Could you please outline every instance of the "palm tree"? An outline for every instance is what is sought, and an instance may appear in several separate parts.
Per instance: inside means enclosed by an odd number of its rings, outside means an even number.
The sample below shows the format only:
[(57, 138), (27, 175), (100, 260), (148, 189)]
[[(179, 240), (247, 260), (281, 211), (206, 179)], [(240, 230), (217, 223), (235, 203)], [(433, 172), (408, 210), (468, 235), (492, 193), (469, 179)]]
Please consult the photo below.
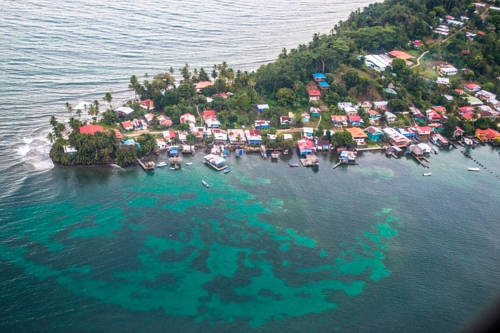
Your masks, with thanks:
[(76, 113), (79, 119), (81, 117), (82, 111), (81, 109), (76, 109)]
[(111, 109), (112, 93), (112, 91), (107, 92), (103, 97), (103, 100), (109, 104)]
[(51, 144), (52, 143), (56, 140), (55, 139), (54, 134), (51, 132), (49, 132), (47, 136), (47, 138)]
[(73, 110), (73, 108), (69, 102), (66, 102), (65, 105), (66, 108), (69, 113), (72, 114)]

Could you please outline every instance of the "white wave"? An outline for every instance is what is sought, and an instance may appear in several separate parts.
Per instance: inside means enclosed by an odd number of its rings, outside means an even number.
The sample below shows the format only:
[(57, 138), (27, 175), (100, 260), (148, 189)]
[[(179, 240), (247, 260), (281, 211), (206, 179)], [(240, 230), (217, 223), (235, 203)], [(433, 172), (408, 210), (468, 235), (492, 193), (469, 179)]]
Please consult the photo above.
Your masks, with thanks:
[(22, 137), (22, 144), (17, 147), (16, 150), (17, 153), (25, 164), (37, 170), (46, 170), (50, 169), (54, 167), (53, 163), (49, 156), (51, 146), (46, 134), (44, 135), (40, 134), (32, 137)]

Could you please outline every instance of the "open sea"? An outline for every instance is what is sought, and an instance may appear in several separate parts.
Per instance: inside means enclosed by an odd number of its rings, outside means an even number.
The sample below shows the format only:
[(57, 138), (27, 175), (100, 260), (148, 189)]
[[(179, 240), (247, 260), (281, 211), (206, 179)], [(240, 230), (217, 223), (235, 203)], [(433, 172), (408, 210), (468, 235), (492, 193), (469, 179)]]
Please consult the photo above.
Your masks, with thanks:
[[(361, 153), (358, 165), (333, 169), (334, 156), (320, 155), (320, 170), (287, 167), (288, 160), (272, 162), (253, 155), (227, 159), (234, 170), (225, 176), (201, 164), (202, 153), (187, 157), (180, 172), (164, 168), (148, 174), (138, 168), (54, 168), (48, 157), (48, 120), (51, 114), (67, 116), (63, 103), (79, 104), (99, 99), (111, 88), (118, 103), (129, 96), (128, 79), (133, 73), (140, 76), (189, 65), (207, 68), (224, 60), (235, 69), (253, 69), (276, 58), (283, 47), (290, 48), (309, 41), (314, 32), (328, 32), (336, 22), (371, 1), (188, 1), (2, 1), (0, 15), (0, 282), (0, 332), (154, 332), (457, 332), (482, 313), (500, 292), (500, 149), (480, 145), (469, 153), (491, 171), (467, 172), (467, 168), (477, 166), (455, 149), (430, 156), (432, 177), (421, 177), (425, 170), (409, 158), (389, 159), (380, 153)], [(207, 189), (201, 185), (202, 178), (212, 186)]]

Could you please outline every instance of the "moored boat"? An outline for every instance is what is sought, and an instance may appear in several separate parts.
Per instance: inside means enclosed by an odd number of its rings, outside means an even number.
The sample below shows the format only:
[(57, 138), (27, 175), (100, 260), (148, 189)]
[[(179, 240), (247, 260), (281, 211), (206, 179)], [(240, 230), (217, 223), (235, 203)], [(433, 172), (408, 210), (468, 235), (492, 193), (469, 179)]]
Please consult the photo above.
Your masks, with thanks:
[(168, 166), (168, 163), (167, 163), (163, 161), (161, 162), (160, 162), (155, 166), (159, 168), (160, 168)]
[(223, 173), (226, 174), (232, 171), (232, 169), (228, 166), (224, 169)]
[(432, 174), (432, 172), (426, 172), (428, 173), (423, 173), (423, 176), (431, 176)]
[(210, 188), (210, 185), (204, 180), (201, 181), (203, 185), (207, 188)]
[(468, 168), (468, 172), (469, 171), (479, 172), (480, 170), (480, 168), (475, 167), (472, 167)]
[(289, 167), (299, 167), (299, 164), (297, 163), (290, 163), (292, 162), (288, 163)]

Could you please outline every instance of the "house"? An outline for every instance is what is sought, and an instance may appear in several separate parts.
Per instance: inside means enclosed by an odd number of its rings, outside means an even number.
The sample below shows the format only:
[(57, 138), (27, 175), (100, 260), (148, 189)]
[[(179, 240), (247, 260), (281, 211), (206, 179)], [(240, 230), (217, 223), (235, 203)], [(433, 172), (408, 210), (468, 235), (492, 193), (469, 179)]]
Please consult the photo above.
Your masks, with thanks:
[(88, 124), (80, 127), (79, 132), (82, 133), (94, 135), (97, 132), (104, 132), (103, 126), (97, 125)]
[(189, 134), (185, 131), (176, 131), (177, 138), (178, 138), (180, 142), (186, 142), (187, 140), (187, 134)]
[(423, 114), (419, 109), (415, 108), (411, 111), (415, 120), (419, 122), (425, 122), (425, 116)]
[(286, 126), (290, 125), (291, 121), (289, 117), (287, 116), (280, 116), (280, 125), (282, 126)]
[(485, 142), (493, 140), (497, 138), (500, 138), (500, 132), (497, 131), (489, 128), (484, 130), (478, 129), (476, 129), (475, 136), (482, 141), (486, 141)]
[(365, 143), (365, 141), (368, 137), (366, 133), (361, 128), (357, 127), (353, 127), (349, 128), (346, 128), (346, 132), (347, 130), (350, 134), (351, 132), (352, 137), (356, 142), (359, 145), (364, 145)]
[(271, 126), (271, 122), (266, 120), (256, 120), (255, 123), (255, 128), (258, 129), (269, 129)]
[(385, 110), (387, 110), (388, 104), (388, 102), (386, 101), (375, 101), (373, 104), (374, 109)]
[(424, 156), (424, 152), (423, 151), (418, 145), (414, 144), (413, 144), (409, 146), (408, 145), (407, 151), (413, 156), (418, 157), (422, 157)]
[(386, 111), (385, 114), (386, 121), (389, 123), (392, 123), (396, 121), (397, 117), (396, 115), (389, 111)]
[(220, 126), (220, 122), (217, 120), (215, 110), (204, 110), (203, 113), (203, 119), (208, 128), (219, 128)]
[(127, 106), (123, 106), (116, 109), (115, 110), (120, 117), (124, 117), (134, 112), (135, 111), (131, 108)]
[(304, 122), (308, 122), (310, 121), (310, 117), (309, 113), (302, 113), (302, 121)]
[(195, 136), (195, 140), (199, 142), (202, 141), (205, 135), (205, 128), (203, 127), (199, 127), (191, 126), (190, 129), (191, 133)]
[(381, 138), (383, 134), (382, 129), (381, 131), (378, 127), (370, 126), (369, 127), (365, 129), (365, 131), (370, 141), (380, 141)]
[(200, 81), (195, 84), (195, 89), (197, 93), (201, 93), (203, 89), (213, 85), (214, 83), (210, 81)]
[(157, 120), (160, 125), (163, 126), (169, 127), (173, 125), (173, 123), (171, 119), (167, 116), (163, 115), (159, 115), (158, 117), (157, 115)]
[(389, 65), (390, 67), (392, 63), (392, 59), (388, 56), (384, 54), (380, 54), (376, 55), (366, 55), (364, 58), (364, 62), (367, 67), (373, 69), (377, 71), (384, 71)]
[(315, 107), (311, 107), (310, 110), (310, 115), (312, 116), (319, 117), (321, 112), (320, 108)]
[(441, 122), (442, 118), (440, 114), (433, 110), (427, 110), (425, 111), (427, 119), (432, 122)]
[(168, 142), (169, 142), (175, 138), (176, 136), (175, 132), (172, 130), (166, 130), (168, 131), (163, 131), (163, 134), (162, 132), (164, 139)]
[(392, 50), (394, 51), (389, 52), (389, 56), (390, 55), (395, 58), (403, 59), (403, 60), (407, 61), (410, 59), (416, 58), (415, 57), (409, 54), (402, 51), (396, 50)]
[(441, 114), (446, 113), (447, 111), (445, 107), (443, 106), (435, 106), (434, 105), (433, 110)]
[(293, 140), (293, 135), (288, 133), (284, 133), (286, 134), (283, 134), (283, 140)]
[(358, 113), (357, 109), (351, 106), (348, 106), (344, 108), (344, 112), (345, 112), (347, 116), (353, 116), (358, 115)]
[(464, 89), (469, 92), (479, 92), (481, 90), (481, 86), (478, 84), (473, 83), (469, 83), (464, 85)]
[(341, 115), (332, 115), (331, 117), (332, 123), (336, 125), (340, 125), (347, 126), (347, 116)]
[(477, 97), (482, 100), (487, 102), (491, 102), (496, 100), (497, 95), (490, 92), (484, 90), (480, 90), (474, 95)]
[(140, 144), (136, 141), (133, 139), (129, 139), (124, 141), (123, 140), (123, 145), (130, 146), (135, 148), (136, 146), (139, 147), (140, 147)]
[(118, 139), (122, 139), (122, 137), (123, 137), (121, 133), (118, 129), (114, 128), (116, 129), (113, 129), (113, 132), (116, 138)]
[(250, 130), (245, 130), (245, 137), (249, 144), (260, 144), (262, 140), (261, 133), (259, 129), (248, 129)]
[(474, 118), (474, 114), (471, 112), (467, 112), (469, 113), (461, 113), (460, 116), (465, 120), (473, 120)]
[(372, 107), (372, 103), (368, 101), (365, 101), (359, 104), (360, 109), (361, 108), (366, 109), (370, 109)]
[(350, 102), (338, 102), (337, 105), (338, 108), (342, 110), (343, 110), (347, 107), (351, 107), (354, 105)]
[(306, 137), (312, 137), (314, 133), (314, 129), (309, 127), (303, 127), (303, 135)]
[(472, 106), (478, 106), (483, 104), (483, 103), (479, 98), (472, 96), (467, 96), (467, 102)]
[(326, 74), (320, 73), (315, 73), (311, 76), (313, 76), (314, 81), (319, 82), (323, 82), (327, 79), (325, 75)]
[(449, 85), (450, 83), (450, 82), (449, 78), (439, 77), (436, 79), (436, 83), (439, 85)]
[(321, 90), (326, 90), (330, 88), (330, 84), (325, 81), (322, 81), (318, 83), (319, 86)]
[(262, 112), (267, 109), (269, 109), (269, 105), (267, 104), (260, 104), (256, 106), (256, 107), (258, 111), (258, 112)]
[(63, 149), (64, 153), (65, 153), (69, 155), (74, 155), (77, 151), (76, 147), (70, 146), (65, 145), (64, 147), (63, 145)]
[(450, 102), (454, 100), (454, 97), (452, 95), (444, 94), (442, 95), (443, 97), (446, 101), (446, 102)]
[(465, 93), (465, 91), (461, 89), (454, 89), (454, 92), (458, 94), (460, 96), (464, 95)]
[(457, 125), (453, 134), (453, 138), (457, 139), (458, 138), (462, 137), (465, 133), (465, 131), (461, 128), (458, 126)]
[(358, 115), (353, 115), (348, 117), (349, 119), (349, 123), (354, 126), (360, 126), (363, 122), (362, 118)]
[(123, 121), (125, 122), (121, 122), (122, 127), (126, 130), (129, 131), (134, 130), (134, 127), (131, 121)]
[(212, 132), (214, 137), (214, 141), (217, 143), (226, 143), (228, 140), (228, 136), (226, 131), (222, 129), (216, 128), (218, 129), (213, 129)]
[(146, 121), (149, 124), (147, 125), (152, 125), (154, 118), (154, 114), (150, 113), (148, 113), (144, 115), (144, 117)]
[(478, 107), (478, 114), (482, 117), (494, 119), (498, 116), (499, 113), (491, 108), (491, 107), (487, 105), (483, 105)]
[(413, 127), (408, 127), (404, 128), (398, 128), (397, 131), (404, 136), (408, 138), (410, 138), (417, 137), (418, 133), (417, 129)]
[(318, 140), (317, 144), (316, 145), (316, 149), (319, 151), (324, 151), (322, 152), (329, 151), (330, 147), (330, 141), (326, 140)]
[(160, 149), (166, 149), (167, 145), (165, 140), (163, 139), (156, 139), (157, 147)]
[(416, 40), (412, 42), (414, 48), (418, 50), (418, 49), (424, 45), (423, 41), (419, 40)]
[(404, 147), (410, 144), (410, 140), (406, 137), (404, 136), (394, 129), (390, 127), (384, 127), (383, 131), (389, 138), (389, 143), (397, 147)]
[(417, 132), (417, 136), (419, 140), (423, 141), (427, 141), (429, 139), (431, 132), (431, 128), (427, 126), (417, 126), (416, 128)]
[(240, 144), (245, 142), (246, 140), (246, 138), (244, 130), (240, 129), (229, 129), (228, 132), (229, 136), (229, 140), (231, 144)]
[(437, 67), (437, 71), (442, 74), (448, 76), (453, 76), (458, 74), (458, 69), (453, 66), (454, 65), (446, 64), (442, 64), (438, 66)]
[(183, 124), (185, 123), (191, 126), (192, 124), (193, 126), (196, 124), (196, 120), (195, 116), (189, 113), (186, 113), (180, 116), (180, 123)]
[(315, 143), (311, 140), (306, 138), (301, 140), (300, 139), (297, 143), (300, 156), (301, 155), (315, 154), (316, 148)]
[(308, 90), (309, 101), (319, 101), (321, 96), (321, 94), (320, 90)]
[(381, 118), (381, 114), (375, 110), (370, 110), (367, 112), (370, 119), (379, 119)]
[(149, 111), (154, 109), (154, 103), (151, 99), (147, 99), (139, 102), (141, 108)]

